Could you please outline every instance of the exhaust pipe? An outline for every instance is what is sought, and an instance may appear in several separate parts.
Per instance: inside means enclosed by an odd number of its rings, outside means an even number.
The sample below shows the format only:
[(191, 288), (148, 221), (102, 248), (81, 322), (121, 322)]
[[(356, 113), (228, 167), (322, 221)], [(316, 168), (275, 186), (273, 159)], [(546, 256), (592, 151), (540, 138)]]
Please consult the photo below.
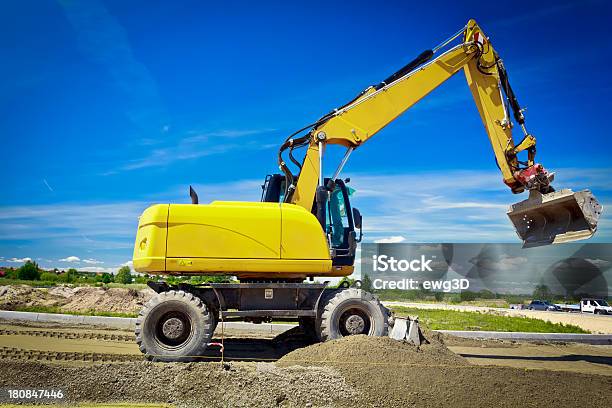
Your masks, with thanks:
[(589, 238), (595, 233), (602, 210), (601, 206), (590, 190), (583, 190), (575, 193), (568, 188), (551, 193), (543, 194), (535, 190), (530, 190), (530, 194), (528, 199), (515, 204), (511, 205), (507, 213), (518, 235), (523, 242), (523, 248), (533, 247), (566, 242), (570, 242)]

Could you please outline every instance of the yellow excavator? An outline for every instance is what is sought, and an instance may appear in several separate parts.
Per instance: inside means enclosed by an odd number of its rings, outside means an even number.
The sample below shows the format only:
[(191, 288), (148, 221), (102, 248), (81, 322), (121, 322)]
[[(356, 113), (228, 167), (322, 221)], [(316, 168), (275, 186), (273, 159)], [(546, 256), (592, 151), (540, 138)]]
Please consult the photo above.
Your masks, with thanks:
[[(280, 148), (278, 157), (281, 174), (266, 176), (261, 202), (235, 202), (215, 201), (205, 205), (199, 205), (197, 193), (190, 188), (191, 204), (161, 204), (148, 207), (140, 217), (132, 263), (137, 272), (172, 275), (202, 275), (219, 274), (237, 277), (239, 283), (212, 283), (200, 285), (170, 285), (162, 281), (148, 283), (158, 293), (142, 310), (137, 320), (136, 335), (141, 351), (150, 359), (161, 361), (192, 360), (203, 354), (219, 321), (243, 320), (257, 323), (274, 320), (298, 321), (303, 330), (322, 341), (355, 334), (386, 335), (389, 329), (390, 313), (375, 296), (355, 286), (332, 288), (324, 284), (305, 282), (306, 278), (348, 276), (353, 272), (357, 244), (361, 239), (362, 215), (350, 204), (347, 183), (339, 175), (352, 152), (453, 75), (463, 70), (489, 139), (504, 182), (513, 193), (529, 192), (529, 198), (510, 207), (508, 215), (525, 247), (587, 239), (595, 233), (602, 208), (589, 190), (574, 193), (567, 189), (555, 191), (551, 185), (554, 175), (535, 162), (536, 138), (526, 129), (524, 113), (511, 87), (502, 60), (476, 22), (472, 21), (437, 47), (422, 53), (414, 60), (381, 82), (367, 88), (352, 100), (289, 136)], [(332, 177), (323, 177), (324, 152), (327, 144), (346, 147), (346, 152)], [(520, 128), (523, 137), (517, 143), (511, 135), (515, 126)], [(301, 147), (307, 149), (302, 160), (295, 159), (294, 152)], [(295, 175), (285, 160), (285, 154), (299, 171)]]

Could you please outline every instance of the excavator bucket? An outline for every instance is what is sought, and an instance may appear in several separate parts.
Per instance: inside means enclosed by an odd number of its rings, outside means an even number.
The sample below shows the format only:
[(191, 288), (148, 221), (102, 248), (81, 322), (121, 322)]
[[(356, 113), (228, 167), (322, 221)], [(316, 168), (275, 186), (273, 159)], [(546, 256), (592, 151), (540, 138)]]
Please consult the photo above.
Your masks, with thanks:
[(515, 204), (511, 205), (507, 213), (519, 236), (523, 241), (523, 248), (533, 247), (557, 243), (568, 242), (589, 238), (595, 233), (600, 215), (602, 211), (602, 207), (589, 189), (574, 193), (569, 188), (554, 192), (545, 194), (532, 190), (528, 199)]

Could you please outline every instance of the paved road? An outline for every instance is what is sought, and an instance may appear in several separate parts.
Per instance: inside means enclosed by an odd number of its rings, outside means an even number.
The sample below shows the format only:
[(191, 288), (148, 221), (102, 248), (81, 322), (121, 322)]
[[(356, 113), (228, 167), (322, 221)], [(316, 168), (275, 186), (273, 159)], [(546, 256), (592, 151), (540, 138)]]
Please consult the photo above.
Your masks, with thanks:
[(465, 305), (438, 304), (432, 303), (390, 302), (383, 302), (387, 307), (396, 306), (401, 306), (413, 308), (428, 309), (435, 309), (497, 313), (509, 316), (528, 317), (548, 321), (555, 323), (572, 324), (594, 333), (608, 334), (612, 334), (612, 315), (595, 315), (583, 313), (553, 312), (543, 311), (521, 310)]

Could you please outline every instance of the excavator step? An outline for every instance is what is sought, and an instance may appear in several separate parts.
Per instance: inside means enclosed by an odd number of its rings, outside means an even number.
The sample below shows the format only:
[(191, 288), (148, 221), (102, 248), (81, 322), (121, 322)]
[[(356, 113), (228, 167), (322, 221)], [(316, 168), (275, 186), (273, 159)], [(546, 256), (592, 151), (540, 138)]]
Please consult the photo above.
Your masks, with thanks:
[(553, 193), (543, 194), (533, 189), (528, 199), (515, 204), (511, 205), (507, 213), (518, 235), (523, 241), (524, 248), (574, 241), (590, 238), (596, 231), (599, 218), (602, 211), (602, 207), (589, 189), (574, 193), (571, 189), (564, 189)]

